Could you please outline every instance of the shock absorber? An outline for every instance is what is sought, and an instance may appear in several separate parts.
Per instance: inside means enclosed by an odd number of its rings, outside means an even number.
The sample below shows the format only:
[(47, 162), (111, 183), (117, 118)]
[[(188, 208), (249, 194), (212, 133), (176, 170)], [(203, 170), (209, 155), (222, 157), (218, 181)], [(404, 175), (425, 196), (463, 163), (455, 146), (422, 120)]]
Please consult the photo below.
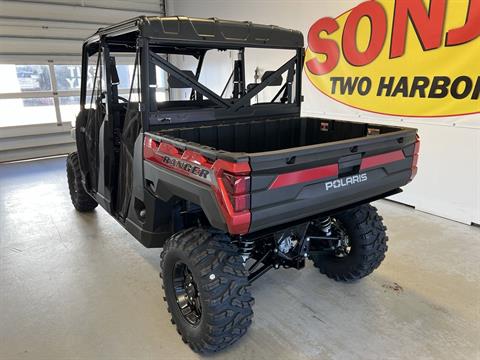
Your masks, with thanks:
[(323, 231), (326, 236), (331, 236), (332, 220), (330, 216), (328, 216), (318, 220), (318, 227)]
[(245, 262), (250, 256), (254, 248), (255, 243), (254, 240), (242, 237), (243, 236), (238, 236), (235, 241), (235, 245), (236, 245), (239, 251), (239, 253), (243, 258)]

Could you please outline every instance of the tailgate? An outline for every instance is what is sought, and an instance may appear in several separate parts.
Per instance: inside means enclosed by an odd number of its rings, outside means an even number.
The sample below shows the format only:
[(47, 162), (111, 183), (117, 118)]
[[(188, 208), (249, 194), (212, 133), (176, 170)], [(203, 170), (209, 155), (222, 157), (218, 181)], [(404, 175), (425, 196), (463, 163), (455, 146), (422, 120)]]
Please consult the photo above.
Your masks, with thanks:
[(416, 129), (403, 129), (391, 133), (299, 148), (270, 152), (250, 154), (251, 178), (251, 232), (333, 210), (372, 198), (387, 193), (408, 183), (415, 174), (418, 149)]

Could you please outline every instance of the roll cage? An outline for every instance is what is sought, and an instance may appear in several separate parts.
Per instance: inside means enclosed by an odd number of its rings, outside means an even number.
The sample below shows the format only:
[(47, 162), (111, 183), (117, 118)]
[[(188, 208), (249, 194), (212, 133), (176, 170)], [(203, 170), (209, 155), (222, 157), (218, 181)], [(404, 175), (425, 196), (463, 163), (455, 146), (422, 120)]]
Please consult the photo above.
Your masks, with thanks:
[[(139, 78), (139, 91), (138, 110), (141, 114), (143, 131), (150, 131), (153, 127), (174, 125), (182, 122), (226, 120), (234, 118), (252, 117), (299, 116), (301, 101), (301, 71), (304, 54), (302, 34), (296, 31), (270, 26), (258, 25), (245, 22), (236, 22), (213, 19), (200, 19), (180, 17), (159, 18), (155, 17), (139, 17), (111, 27), (101, 29), (83, 44), (82, 75), (80, 104), (83, 111), (86, 106), (87, 92), (86, 88), (88, 61), (89, 56), (98, 55), (96, 74), (105, 73), (105, 88), (102, 95), (105, 99), (107, 120), (112, 114), (112, 109), (119, 104), (117, 84), (119, 79), (115, 69), (115, 59), (110, 56), (111, 52), (135, 54), (135, 71)], [(211, 49), (226, 50), (238, 50), (238, 60), (234, 60), (234, 68), (221, 95), (217, 94), (199, 81), (206, 52)], [(245, 48), (289, 49), (295, 51), (295, 55), (274, 71), (268, 71), (259, 83), (247, 85), (245, 79)], [(193, 109), (186, 106), (177, 107), (186, 103), (168, 105), (158, 108), (156, 98), (156, 67), (160, 68), (178, 83), (191, 89), (189, 100), (195, 105)], [(169, 61), (168, 56), (174, 54), (191, 55), (198, 60), (195, 73), (183, 71)], [(269, 103), (252, 104), (252, 99), (268, 86), (282, 82), (285, 73), (286, 80)], [(230, 81), (234, 85), (231, 99), (223, 96)]]

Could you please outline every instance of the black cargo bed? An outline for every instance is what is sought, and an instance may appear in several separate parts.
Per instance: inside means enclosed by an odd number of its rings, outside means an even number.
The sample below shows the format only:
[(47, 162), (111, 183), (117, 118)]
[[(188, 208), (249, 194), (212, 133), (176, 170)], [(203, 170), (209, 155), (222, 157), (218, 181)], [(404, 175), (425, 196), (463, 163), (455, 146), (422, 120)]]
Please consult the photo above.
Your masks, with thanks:
[(245, 122), (229, 122), (210, 125), (200, 125), (176, 128), (160, 131), (158, 135), (164, 135), (216, 149), (234, 153), (253, 153), (274, 151), (312, 145), (322, 144), (364, 137), (369, 135), (380, 135), (402, 130), (401, 128), (333, 120), (306, 117), (304, 118), (268, 119)]

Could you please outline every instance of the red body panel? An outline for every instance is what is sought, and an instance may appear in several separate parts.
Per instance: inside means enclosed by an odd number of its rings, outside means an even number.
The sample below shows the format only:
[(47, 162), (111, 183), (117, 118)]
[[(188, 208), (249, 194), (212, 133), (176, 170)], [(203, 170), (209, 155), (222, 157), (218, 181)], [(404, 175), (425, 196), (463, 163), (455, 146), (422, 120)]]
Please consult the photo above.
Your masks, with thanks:
[(360, 170), (363, 170), (383, 165), (397, 161), (404, 160), (405, 156), (402, 150), (398, 150), (396, 151), (390, 152), (372, 156), (363, 158), (361, 162)]
[(310, 181), (319, 180), (330, 177), (334, 177), (338, 176), (338, 164), (331, 164), (314, 168), (297, 171), (278, 175), (277, 177), (270, 186), (269, 189), (273, 189), (291, 185)]

